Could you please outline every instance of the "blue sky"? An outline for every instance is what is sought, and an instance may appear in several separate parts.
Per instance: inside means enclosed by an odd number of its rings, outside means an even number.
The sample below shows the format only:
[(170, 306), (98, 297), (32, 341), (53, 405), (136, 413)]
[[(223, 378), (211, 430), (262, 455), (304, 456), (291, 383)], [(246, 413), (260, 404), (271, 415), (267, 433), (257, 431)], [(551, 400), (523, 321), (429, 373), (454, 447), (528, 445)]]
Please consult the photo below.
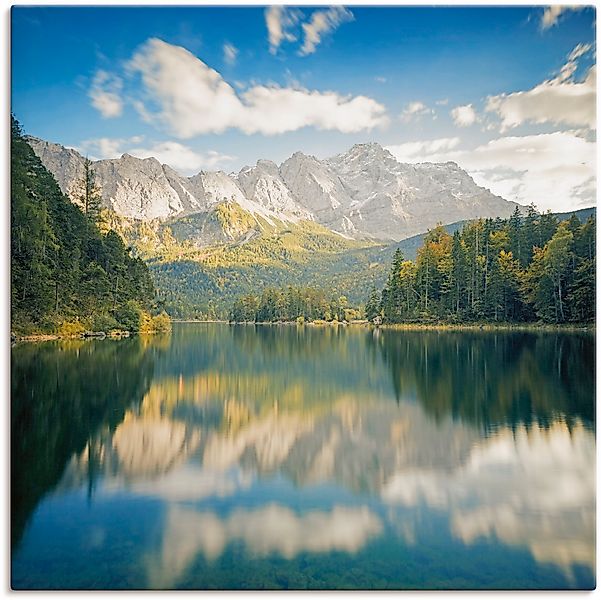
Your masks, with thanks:
[(495, 7), (254, 7), (27, 7), (12, 8), (12, 109), (28, 133), (75, 148), (95, 158), (112, 158), (127, 152), (143, 157), (153, 155), (187, 175), (204, 168), (234, 171), (263, 157), (280, 163), (297, 150), (322, 158), (344, 151), (356, 142), (378, 141), (405, 162), (454, 160), (470, 172), (477, 182), (508, 198), (524, 203), (534, 201), (540, 208), (565, 209), (592, 205), (595, 197), (595, 56), (595, 8)]

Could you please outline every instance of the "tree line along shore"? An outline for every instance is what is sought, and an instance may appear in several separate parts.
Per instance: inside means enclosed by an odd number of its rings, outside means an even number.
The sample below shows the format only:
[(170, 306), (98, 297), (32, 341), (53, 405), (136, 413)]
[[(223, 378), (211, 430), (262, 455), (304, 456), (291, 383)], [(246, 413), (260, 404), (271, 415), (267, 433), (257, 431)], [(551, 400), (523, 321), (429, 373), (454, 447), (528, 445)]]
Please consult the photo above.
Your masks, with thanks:
[(508, 219), (480, 219), (470, 222), (452, 235), (439, 225), (427, 233), (414, 261), (405, 259), (401, 250), (396, 250), (386, 283), (381, 290), (373, 288), (364, 306), (352, 307), (344, 296), (338, 297), (310, 287), (267, 288), (259, 294), (248, 294), (237, 299), (230, 310), (230, 322), (349, 322), (361, 320), (383, 326), (447, 328), (451, 327), (542, 328), (569, 327), (590, 328), (595, 319), (596, 224), (594, 215), (582, 222), (574, 215), (563, 222), (551, 213), (539, 213), (532, 204), (523, 215), (518, 207)]
[[(574, 215), (565, 221), (550, 213), (539, 213), (533, 205), (516, 209), (508, 219), (476, 219), (451, 235), (441, 225), (427, 232), (414, 260), (407, 260), (399, 249), (394, 255), (387, 280), (381, 289), (373, 288), (363, 304), (352, 306), (346, 297), (311, 286), (268, 287), (235, 299), (228, 314), (229, 323), (353, 324), (403, 328), (592, 328), (595, 319), (596, 227), (594, 215), (582, 222)], [(11, 335), (15, 340), (72, 337), (118, 337), (130, 333), (149, 333), (170, 330), (172, 321), (159, 297), (145, 262), (134, 253), (104, 219), (91, 161), (87, 160), (74, 203), (67, 198), (26, 141), (18, 121), (11, 119)]]
[(118, 234), (107, 227), (103, 221), (100, 206), (101, 197), (90, 161), (86, 160), (75, 204), (62, 193), (55, 179), (42, 164), (25, 139), (20, 125), (13, 116), (11, 120), (11, 333), (17, 338), (48, 336), (57, 337), (75, 337), (93, 334), (121, 335), (125, 332), (151, 333), (170, 329), (171, 323), (156, 292), (146, 264), (126, 247)]

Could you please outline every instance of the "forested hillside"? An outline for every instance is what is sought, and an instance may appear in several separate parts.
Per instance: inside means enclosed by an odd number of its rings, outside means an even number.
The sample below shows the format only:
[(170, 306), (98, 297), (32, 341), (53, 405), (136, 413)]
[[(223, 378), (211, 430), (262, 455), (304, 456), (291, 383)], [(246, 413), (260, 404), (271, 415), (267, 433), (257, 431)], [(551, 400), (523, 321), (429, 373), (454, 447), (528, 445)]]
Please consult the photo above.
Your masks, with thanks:
[(87, 329), (108, 331), (112, 329), (149, 330), (168, 326), (166, 315), (159, 316), (160, 306), (156, 299), (154, 287), (147, 268), (141, 259), (132, 257), (118, 234), (111, 230), (101, 230), (98, 194), (88, 160), (77, 206), (62, 194), (55, 179), (44, 167), (24, 138), (19, 124), (13, 117), (11, 124), (11, 329), (20, 333), (49, 332), (64, 334), (78, 334)]
[[(169, 313), (177, 318), (227, 318), (228, 312), (236, 298), (272, 287), (278, 288), (293, 285), (313, 286), (338, 295), (352, 295), (351, 302), (360, 302), (374, 284), (385, 280), (385, 266), (392, 254), (382, 255), (381, 250), (386, 247), (370, 241), (359, 241), (348, 239), (311, 221), (286, 222), (254, 216), (233, 203), (225, 202), (216, 206), (211, 215), (196, 214), (174, 220), (145, 222), (124, 219), (107, 212), (106, 217), (111, 224), (148, 264), (152, 277)], [(215, 234), (211, 244), (198, 243), (201, 229), (205, 238), (208, 230)]]
[(344, 296), (338, 296), (334, 293), (310, 287), (304, 288), (290, 286), (280, 289), (271, 287), (264, 290), (260, 296), (250, 294), (242, 297), (235, 301), (230, 312), (229, 319), (234, 322), (262, 322), (295, 321), (299, 322), (323, 320), (328, 321), (348, 321), (359, 318), (360, 314), (358, 310), (349, 306), (348, 299)]
[(551, 323), (592, 322), (595, 316), (595, 217), (591, 215), (583, 224), (576, 216), (561, 221), (551, 213), (539, 214), (531, 205), (523, 216), (517, 208), (509, 219), (477, 220), (450, 234), (442, 227), (436, 227), (427, 234), (415, 260), (406, 260), (400, 248), (395, 254), (388, 279), (382, 291), (373, 290), (366, 304), (366, 315), (370, 320), (379, 317), (390, 323), (415, 322), (468, 322), (473, 321), (520, 322), (542, 321)]
[[(345, 296), (352, 307), (362, 305), (373, 287), (380, 289), (384, 286), (395, 251), (400, 248), (405, 258), (414, 260), (426, 233), (389, 245), (378, 244), (368, 240), (351, 240), (329, 231), (316, 223), (305, 221), (293, 223), (274, 220), (270, 223), (259, 217), (246, 224), (249, 214), (231, 203), (224, 203), (216, 207), (215, 214), (221, 221), (215, 224), (215, 231), (238, 231), (234, 238), (202, 246), (196, 245), (197, 231), (202, 227), (206, 233), (206, 215), (193, 215), (175, 220), (145, 222), (126, 220), (108, 211), (105, 216), (111, 224), (148, 264), (152, 277), (169, 313), (175, 318), (228, 318), (229, 311), (237, 298), (250, 295), (260, 296), (267, 288), (286, 289), (289, 285), (324, 289), (329, 297)], [(444, 225), (444, 230), (451, 234), (465, 226), (466, 221)], [(595, 212), (593, 208), (575, 212), (582, 221)], [(556, 215), (561, 220), (571, 217), (568, 215)]]

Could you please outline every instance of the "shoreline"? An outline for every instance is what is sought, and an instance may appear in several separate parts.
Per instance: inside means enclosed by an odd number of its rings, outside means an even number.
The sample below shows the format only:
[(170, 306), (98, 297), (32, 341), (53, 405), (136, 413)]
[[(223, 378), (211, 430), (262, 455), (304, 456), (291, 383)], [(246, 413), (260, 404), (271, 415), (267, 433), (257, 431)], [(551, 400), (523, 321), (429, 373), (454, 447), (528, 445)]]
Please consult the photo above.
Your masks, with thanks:
[(22, 335), (17, 335), (11, 332), (11, 344), (30, 342), (42, 342), (64, 340), (120, 340), (127, 339), (134, 336), (140, 336), (155, 335), (167, 333), (172, 333), (169, 331), (163, 331), (133, 332), (125, 331), (118, 334), (105, 334), (101, 335), (98, 333), (91, 335), (78, 334), (74, 335), (64, 335), (49, 333), (30, 334)]
[[(441, 323), (435, 324), (404, 323), (375, 325), (366, 321), (336, 322), (321, 321), (299, 324), (295, 321), (265, 322), (231, 322), (223, 320), (203, 320), (173, 320), (172, 323), (189, 324), (211, 324), (257, 326), (340, 327), (360, 327), (373, 330), (392, 331), (475, 331), (490, 332), (503, 331), (584, 333), (596, 333), (596, 324), (550, 324), (540, 323), (494, 324), (490, 323), (448, 324)], [(40, 342), (75, 339), (86, 340), (92, 339), (101, 340), (121, 340), (137, 335), (154, 335), (171, 332), (157, 331), (153, 332), (127, 332), (120, 335), (63, 335), (46, 333), (23, 335), (15, 335), (11, 333), (11, 343)]]
[(428, 323), (393, 323), (376, 325), (365, 320), (344, 322), (338, 321), (306, 321), (301, 325), (294, 321), (256, 322), (249, 321), (245, 322), (232, 322), (225, 320), (205, 320), (184, 319), (180, 320), (172, 320), (173, 323), (190, 323), (235, 325), (288, 326), (292, 325), (317, 327), (322, 326), (347, 326), (386, 330), (398, 330), (417, 331), (421, 330), (434, 331), (534, 331), (596, 332), (596, 323), (565, 323), (559, 324), (532, 322), (526, 323)]

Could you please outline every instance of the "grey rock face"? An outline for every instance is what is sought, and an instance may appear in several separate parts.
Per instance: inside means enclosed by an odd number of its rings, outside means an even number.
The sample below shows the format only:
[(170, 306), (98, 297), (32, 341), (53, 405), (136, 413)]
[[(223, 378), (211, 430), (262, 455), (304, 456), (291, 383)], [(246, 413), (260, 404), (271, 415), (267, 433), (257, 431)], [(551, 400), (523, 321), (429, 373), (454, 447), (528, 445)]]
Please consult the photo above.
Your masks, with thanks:
[(397, 240), (423, 232), (439, 223), (445, 224), (456, 221), (481, 217), (504, 217), (510, 215), (516, 204), (494, 195), (489, 191), (476, 185), (471, 177), (454, 163), (436, 164), (429, 163), (413, 164), (400, 163), (386, 150), (377, 144), (360, 144), (352, 147), (349, 151), (325, 161), (344, 183), (352, 199), (345, 215), (358, 230), (372, 237)]
[(70, 197), (72, 201), (76, 202), (79, 189), (79, 182), (83, 178), (84, 170), (84, 159), (77, 151), (56, 144), (32, 137), (26, 137), (27, 141), (46, 168), (53, 174), (63, 192)]
[(247, 198), (277, 213), (288, 213), (307, 219), (312, 218), (312, 213), (300, 205), (291, 189), (287, 186), (280, 174), (280, 170), (274, 162), (265, 160), (259, 160), (255, 167), (245, 167), (237, 174), (237, 181)]
[[(411, 164), (399, 163), (390, 152), (377, 143), (356, 144), (348, 152), (323, 160), (298, 152), (278, 166), (270, 161), (260, 159), (254, 167), (244, 167), (236, 176), (220, 172), (201, 172), (192, 177), (185, 177), (153, 158), (139, 159), (126, 154), (117, 159), (95, 161), (94, 168), (105, 206), (126, 217), (143, 220), (171, 218), (199, 213), (210, 213), (215, 205), (225, 201), (234, 202), (251, 213), (282, 220), (310, 219), (344, 235), (357, 238), (365, 237), (386, 240), (400, 240), (425, 231), (435, 225), (482, 217), (507, 217), (517, 206), (477, 185), (467, 172), (454, 163), (435, 164), (431, 163)], [(28, 138), (29, 143), (45, 165), (55, 176), (62, 190), (75, 201), (83, 170), (83, 157), (74, 150), (35, 138)]]

